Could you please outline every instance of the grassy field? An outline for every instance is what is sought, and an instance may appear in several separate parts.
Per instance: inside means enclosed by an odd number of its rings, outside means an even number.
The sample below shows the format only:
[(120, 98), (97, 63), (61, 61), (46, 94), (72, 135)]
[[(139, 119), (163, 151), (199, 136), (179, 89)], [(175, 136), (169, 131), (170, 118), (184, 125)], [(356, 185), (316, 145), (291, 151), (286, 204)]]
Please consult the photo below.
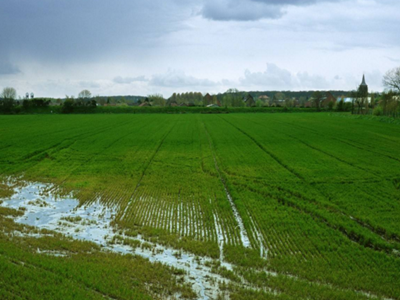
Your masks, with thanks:
[[(325, 113), (255, 114), (187, 115), (146, 114), (138, 115), (46, 115), (0, 116), (0, 177), (56, 184), (64, 194), (73, 193), (83, 206), (99, 199), (106, 206), (118, 207), (112, 226), (123, 230), (126, 236), (141, 236), (150, 242), (164, 245), (234, 265), (231, 271), (216, 264), (215, 271), (231, 281), (218, 287), (233, 299), (339, 299), (400, 298), (400, 126), (371, 120), (339, 117)], [(17, 236), (10, 238), (13, 231), (22, 229), (8, 217), (22, 212), (1, 208), (0, 259), (0, 297), (5, 298), (45, 298), (47, 291), (32, 292), (35, 286), (51, 285), (53, 294), (63, 293), (63, 298), (93, 298), (134, 299), (179, 294), (190, 299), (194, 293), (175, 276), (178, 271), (132, 256), (124, 256), (102, 252), (99, 246), (53, 234), (49, 240)], [(47, 249), (65, 249), (76, 254), (71, 258), (41, 256), (34, 251), (38, 245)], [(10, 195), (9, 187), (0, 183), (0, 198), (7, 199)], [(132, 279), (128, 270), (147, 269)], [(107, 279), (100, 284), (94, 279), (106, 275)]]

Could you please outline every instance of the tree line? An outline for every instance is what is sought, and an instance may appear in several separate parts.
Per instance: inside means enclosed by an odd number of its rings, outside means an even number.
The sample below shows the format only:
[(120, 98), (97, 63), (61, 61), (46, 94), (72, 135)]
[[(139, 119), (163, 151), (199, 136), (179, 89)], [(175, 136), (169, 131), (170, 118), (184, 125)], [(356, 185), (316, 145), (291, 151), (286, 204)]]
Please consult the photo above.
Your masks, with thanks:
[(384, 115), (396, 117), (400, 115), (400, 67), (388, 71), (383, 78), (383, 84), (386, 89), (383, 93), (370, 93), (361, 86), (356, 90), (350, 92), (340, 91), (302, 91), (298, 92), (286, 91), (246, 92), (232, 88), (223, 93), (211, 95), (208, 93), (204, 95), (199, 92), (173, 93), (169, 98), (165, 98), (160, 94), (153, 94), (146, 97), (138, 96), (93, 97), (90, 91), (85, 89), (79, 93), (77, 98), (67, 95), (65, 99), (33, 98), (17, 99), (17, 91), (11, 87), (5, 87), (0, 95), (0, 113), (10, 113), (16, 110), (28, 111), (50, 106), (62, 106), (61, 112), (68, 113), (76, 111), (90, 111), (99, 106), (156, 106), (160, 107), (171, 106), (193, 106), (204, 107), (208, 106), (231, 107), (273, 107), (296, 108), (313, 108), (334, 111), (350, 111), (354, 114), (365, 114)]

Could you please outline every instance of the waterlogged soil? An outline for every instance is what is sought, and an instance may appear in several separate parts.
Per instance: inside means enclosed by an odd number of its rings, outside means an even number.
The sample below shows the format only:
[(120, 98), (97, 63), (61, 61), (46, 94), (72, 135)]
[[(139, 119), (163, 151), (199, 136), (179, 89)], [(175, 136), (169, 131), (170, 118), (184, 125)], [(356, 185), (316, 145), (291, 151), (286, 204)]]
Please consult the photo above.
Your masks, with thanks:
[[(15, 218), (15, 222), (58, 232), (77, 239), (93, 242), (101, 246), (103, 250), (124, 254), (138, 255), (148, 259), (152, 262), (160, 262), (183, 271), (182, 275), (185, 281), (191, 284), (199, 299), (213, 299), (218, 297), (218, 283), (229, 283), (229, 280), (211, 271), (211, 267), (215, 262), (210, 258), (196, 256), (190, 253), (170, 248), (144, 240), (140, 235), (135, 237), (127, 236), (122, 232), (114, 228), (110, 225), (114, 218), (118, 208), (105, 206), (98, 200), (86, 205), (80, 206), (78, 200), (74, 199), (72, 195), (59, 197), (53, 191), (57, 190), (52, 186), (40, 183), (24, 182), (21, 186), (9, 182), (8, 184), (13, 187), (14, 193), (11, 197), (2, 198), (1, 206), (25, 211), (23, 215)], [(49, 252), (48, 255), (64, 256), (64, 253), (53, 253)], [(232, 269), (231, 265), (224, 263), (225, 268)], [(38, 253), (44, 252), (38, 249)]]
[[(0, 206), (16, 209), (24, 214), (14, 218), (14, 222), (57, 232), (79, 240), (89, 241), (101, 246), (103, 251), (110, 251), (121, 254), (129, 254), (141, 256), (152, 262), (159, 262), (181, 271), (177, 276), (181, 276), (185, 282), (189, 283), (197, 294), (198, 299), (215, 299), (226, 294), (220, 294), (220, 284), (231, 284), (256, 291), (261, 291), (277, 295), (276, 291), (266, 288), (261, 289), (252, 285), (242, 277), (236, 274), (240, 281), (232, 281), (214, 272), (216, 266), (230, 271), (234, 270), (234, 266), (224, 261), (223, 252), (224, 243), (223, 230), (219, 223), (218, 217), (214, 214), (214, 219), (221, 255), (217, 261), (207, 257), (200, 257), (184, 251), (175, 249), (147, 241), (140, 235), (133, 237), (125, 234), (123, 230), (111, 226), (119, 208), (106, 206), (99, 199), (86, 205), (79, 205), (79, 201), (71, 195), (59, 197), (55, 185), (30, 182), (19, 182), (10, 180), (5, 183), (13, 190), (12, 196), (0, 197)], [(265, 242), (251, 219), (260, 247), (260, 256), (266, 259), (268, 250), (263, 247)], [(61, 257), (68, 256), (69, 253), (37, 249), (37, 253)], [(26, 235), (32, 237), (39, 237), (44, 235), (19, 232), (18, 235)], [(360, 291), (359, 294), (365, 295), (369, 298), (379, 298), (378, 296)], [(275, 277), (279, 274), (266, 270), (262, 270), (267, 274)], [(241, 240), (246, 246), (246, 238)], [(289, 278), (297, 279), (293, 276), (285, 275)], [(174, 296), (179, 299), (179, 294)], [(329, 287), (329, 284), (322, 284)]]

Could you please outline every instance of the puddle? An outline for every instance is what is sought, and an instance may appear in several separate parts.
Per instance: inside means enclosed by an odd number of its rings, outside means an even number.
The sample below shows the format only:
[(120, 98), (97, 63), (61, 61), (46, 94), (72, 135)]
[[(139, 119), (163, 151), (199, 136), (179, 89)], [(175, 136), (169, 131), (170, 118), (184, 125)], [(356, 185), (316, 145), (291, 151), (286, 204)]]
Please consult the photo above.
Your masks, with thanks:
[(255, 233), (259, 244), (260, 250), (260, 257), (264, 259), (267, 259), (268, 257), (268, 248), (266, 248), (264, 247), (265, 241), (262, 235), (258, 229), (251, 215), (249, 215), (249, 218), (253, 227), (253, 229)]
[(223, 249), (225, 241), (223, 233), (223, 230), (221, 226), (218, 218), (215, 213), (214, 215), (213, 213), (215, 226), (217, 236), (219, 249), (220, 253), (220, 265), (231, 271), (233, 270), (233, 268), (231, 264), (224, 261), (224, 258)]
[(212, 152), (215, 168), (218, 173), (220, 180), (224, 187), (226, 195), (231, 207), (236, 221), (237, 221), (239, 228), (241, 240), (244, 247), (249, 248), (251, 245), (246, 229), (244, 226), (242, 219), (236, 207), (230, 194), (225, 181), (221, 174), (221, 172), (217, 162), (210, 136), (207, 130), (205, 129), (209, 141), (209, 145)]
[(222, 178), (221, 179), (223, 182), (225, 187), (225, 191), (228, 199), (230, 203), (234, 216), (239, 226), (241, 239), (242, 243), (244, 247), (249, 248), (251, 244), (250, 243), (247, 232), (245, 228), (241, 217), (236, 207), (228, 190), (225, 185), (225, 183)]

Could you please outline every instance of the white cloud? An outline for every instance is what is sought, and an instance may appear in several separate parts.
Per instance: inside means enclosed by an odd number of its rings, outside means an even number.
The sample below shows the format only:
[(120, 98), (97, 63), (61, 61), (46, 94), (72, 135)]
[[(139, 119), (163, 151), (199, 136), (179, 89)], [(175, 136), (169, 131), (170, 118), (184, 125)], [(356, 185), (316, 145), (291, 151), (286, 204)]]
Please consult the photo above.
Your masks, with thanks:
[(148, 80), (145, 76), (129, 77), (124, 77), (118, 76), (113, 79), (114, 84), (115, 83), (120, 84), (129, 84), (135, 82), (147, 82)]
[(198, 78), (188, 75), (186, 75), (184, 71), (177, 70), (173, 70), (169, 69), (166, 73), (153, 75), (149, 82), (149, 84), (153, 86), (166, 87), (174, 87), (179, 88), (186, 87), (184, 88), (209, 87), (213, 87), (219, 84), (208, 79), (202, 79)]

